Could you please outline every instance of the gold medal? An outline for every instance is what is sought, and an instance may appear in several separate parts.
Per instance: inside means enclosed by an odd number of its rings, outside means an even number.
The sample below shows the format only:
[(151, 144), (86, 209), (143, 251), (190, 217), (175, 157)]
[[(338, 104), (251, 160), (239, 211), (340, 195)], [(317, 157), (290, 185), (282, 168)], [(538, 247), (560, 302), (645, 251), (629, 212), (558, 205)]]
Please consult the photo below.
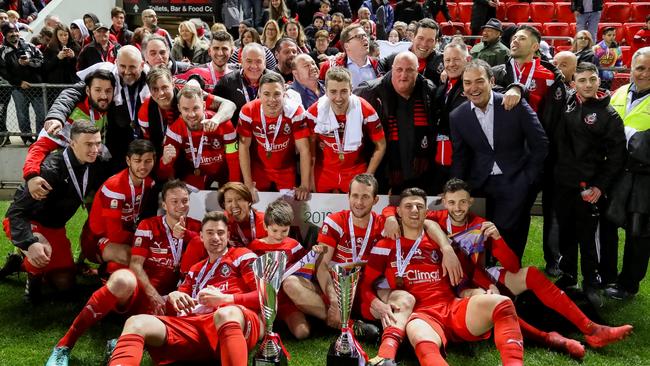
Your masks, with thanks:
[(195, 168), (194, 171), (194, 175), (197, 176), (201, 175), (201, 170), (199, 168)]
[(403, 289), (404, 287), (404, 278), (401, 276), (396, 276), (395, 279), (396, 285), (398, 289)]
[(340, 161), (344, 161), (344, 155), (343, 153), (339, 153), (339, 159)]
[(270, 158), (272, 153), (270, 152), (272, 151), (266, 151), (266, 155), (267, 159)]

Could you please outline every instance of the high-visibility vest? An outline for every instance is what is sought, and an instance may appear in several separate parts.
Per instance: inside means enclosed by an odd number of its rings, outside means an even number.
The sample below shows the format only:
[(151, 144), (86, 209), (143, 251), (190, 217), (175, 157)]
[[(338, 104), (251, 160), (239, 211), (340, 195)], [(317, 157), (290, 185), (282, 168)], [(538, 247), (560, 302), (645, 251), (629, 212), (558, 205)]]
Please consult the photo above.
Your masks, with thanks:
[(627, 84), (618, 89), (611, 98), (610, 105), (616, 110), (623, 120), (625, 126), (633, 128), (638, 131), (644, 131), (650, 129), (650, 97), (647, 97), (627, 113), (627, 103), (629, 91), (631, 84)]

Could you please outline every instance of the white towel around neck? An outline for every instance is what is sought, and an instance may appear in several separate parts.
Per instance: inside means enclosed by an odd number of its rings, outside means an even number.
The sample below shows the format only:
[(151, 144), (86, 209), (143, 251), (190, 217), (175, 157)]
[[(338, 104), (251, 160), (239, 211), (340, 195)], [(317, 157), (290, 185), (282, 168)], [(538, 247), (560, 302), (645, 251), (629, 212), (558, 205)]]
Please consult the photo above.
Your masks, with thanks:
[[(346, 115), (345, 130), (343, 144), (343, 152), (356, 151), (361, 146), (363, 134), (362, 130), (363, 126), (363, 116), (360, 98), (355, 95), (350, 95), (348, 108)], [(339, 127), (339, 123), (331, 106), (331, 102), (327, 96), (322, 96), (317, 103), (318, 116), (316, 121), (315, 132), (321, 134), (328, 134), (337, 131)]]

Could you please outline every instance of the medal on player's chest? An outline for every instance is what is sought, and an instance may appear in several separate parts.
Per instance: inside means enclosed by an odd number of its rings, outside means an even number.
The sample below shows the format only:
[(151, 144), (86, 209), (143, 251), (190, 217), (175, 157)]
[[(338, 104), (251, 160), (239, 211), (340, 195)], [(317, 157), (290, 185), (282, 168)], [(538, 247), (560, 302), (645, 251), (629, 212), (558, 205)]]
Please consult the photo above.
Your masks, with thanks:
[(339, 159), (342, 163), (344, 160), (344, 155), (342, 152), (338, 154)]
[(195, 176), (200, 176), (201, 172), (202, 171), (198, 168), (195, 168), (193, 172)]
[[(276, 139), (282, 126), (282, 120), (283, 116), (282, 111), (279, 115), (277, 120), (275, 124), (269, 124), (267, 128), (267, 125), (265, 115), (262, 107), (260, 107), (260, 116), (262, 127), (262, 132), (264, 136), (264, 149), (266, 153), (266, 158), (269, 159), (272, 154), (273, 147), (275, 144)], [(272, 140), (269, 141), (268, 132), (272, 130), (273, 134)]]
[(267, 150), (266, 153), (266, 155), (267, 159), (271, 158), (272, 152)]
[(404, 289), (405, 284), (404, 281), (404, 277), (402, 276), (396, 276), (395, 279), (395, 283), (397, 288), (400, 289)]
[(395, 244), (396, 254), (396, 264), (397, 270), (395, 274), (395, 283), (397, 288), (403, 289), (405, 284), (405, 278), (406, 270), (414, 254), (418, 252), (418, 248), (422, 240), (424, 234), (424, 230), (419, 236), (407, 254), (405, 258), (402, 255), (401, 237), (397, 239)]

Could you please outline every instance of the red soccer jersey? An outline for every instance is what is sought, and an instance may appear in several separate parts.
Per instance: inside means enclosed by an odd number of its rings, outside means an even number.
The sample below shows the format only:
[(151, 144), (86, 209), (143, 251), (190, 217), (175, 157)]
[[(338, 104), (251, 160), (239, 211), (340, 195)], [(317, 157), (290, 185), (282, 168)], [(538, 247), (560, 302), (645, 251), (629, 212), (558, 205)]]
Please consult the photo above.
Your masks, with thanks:
[[(167, 129), (163, 146), (171, 145), (176, 149), (177, 155), (169, 164), (164, 164), (161, 157), (158, 174), (161, 179), (168, 179), (175, 175), (175, 164), (177, 159), (181, 159), (189, 169), (176, 175), (183, 180), (199, 189), (206, 189), (214, 180), (224, 183), (228, 180), (239, 181), (239, 167), (235, 171), (231, 164), (226, 164), (226, 145), (236, 143), (237, 137), (235, 129), (230, 121), (223, 122), (214, 132), (206, 132), (202, 130), (190, 131), (181, 116)], [(200, 172), (196, 175), (193, 159), (193, 155), (198, 158), (201, 141), (204, 141), (198, 166)], [(206, 118), (211, 118), (213, 114), (211, 111), (206, 111)], [(236, 151), (227, 155), (237, 155)]]
[[(367, 163), (362, 154), (363, 144), (355, 151), (348, 151), (344, 152), (344, 158), (342, 162), (339, 158), (339, 151), (334, 132), (327, 134), (321, 134), (315, 133), (317, 142), (316, 155), (316, 166), (319, 166), (328, 171), (334, 171), (358, 168), (360, 166), (367, 167)], [(372, 106), (362, 98), (360, 97), (363, 129), (364, 136), (369, 136), (373, 143), (380, 140), (385, 137), (382, 126), (377, 114)], [(318, 116), (318, 101), (307, 109), (306, 116), (310, 130), (313, 134)], [(346, 121), (346, 115), (337, 115), (336, 118), (339, 123), (338, 134), (339, 132), (339, 141), (343, 144)]]
[(95, 195), (88, 220), (91, 231), (95, 236), (108, 238), (109, 242), (124, 244), (132, 244), (132, 239), (142, 207), (144, 196), (149, 193), (155, 182), (149, 177), (145, 178), (142, 184), (138, 185), (132, 184), (129, 175), (129, 169), (127, 168), (109, 178), (100, 188)]
[[(329, 215), (324, 221), (318, 236), (318, 242), (325, 244), (335, 249), (331, 262), (338, 264), (353, 262), (353, 257), (349, 224), (350, 210), (343, 210)], [(356, 241), (356, 251), (357, 255), (361, 261), (367, 261), (371, 250), (382, 237), (382, 233), (384, 225), (384, 221), (383, 217), (371, 211), (373, 221), (369, 237), (365, 250), (361, 253), (364, 236), (365, 237), (367, 228), (354, 227), (354, 233)]]
[(174, 75), (174, 81), (178, 89), (182, 88), (192, 75), (199, 75), (204, 80), (205, 84), (204, 90), (208, 93), (212, 93), (219, 80), (226, 74), (237, 70), (232, 68), (228, 63), (225, 67), (225, 71), (221, 72), (213, 68), (212, 62), (209, 63), (192, 68), (185, 73)]
[(228, 220), (228, 230), (230, 234), (230, 246), (237, 247), (246, 247), (255, 239), (260, 239), (269, 236), (264, 227), (264, 212), (252, 209), (253, 215), (252, 217), (255, 230), (254, 236), (251, 230), (250, 217), (242, 222), (237, 223), (230, 214), (226, 213)]
[[(541, 103), (546, 96), (548, 89), (555, 81), (555, 75), (549, 70), (542, 66), (539, 59), (535, 58), (532, 62), (526, 63), (521, 70), (514, 62), (512, 63), (515, 80), (519, 80), (519, 83), (525, 85), (529, 93), (528, 101), (532, 109), (537, 112)], [(534, 62), (535, 68), (529, 83), (528, 80)]]
[[(201, 222), (191, 218), (186, 218), (186, 229), (185, 234), (178, 243), (180, 243), (179, 256), (176, 264), (174, 257), (174, 250), (176, 250), (176, 243), (170, 246), (166, 226), (163, 222), (164, 216), (155, 216), (141, 221), (134, 235), (134, 241), (132, 249), (132, 255), (145, 257), (143, 268), (148, 277), (150, 282), (159, 293), (163, 295), (169, 293), (175, 289), (179, 279), (180, 279), (176, 270), (180, 264), (180, 260), (189, 242), (198, 235), (201, 227)], [(169, 234), (171, 237), (171, 228), (169, 228)]]
[(299, 260), (305, 254), (305, 250), (301, 244), (294, 239), (287, 237), (282, 242), (275, 244), (270, 244), (265, 242), (260, 239), (255, 239), (249, 244), (247, 248), (255, 253), (256, 255), (261, 256), (268, 252), (277, 251), (283, 251), (287, 256), (287, 266)]
[[(138, 123), (143, 133), (143, 139), (150, 139), (149, 120), (149, 105), (152, 97), (147, 97), (141, 105), (138, 111)], [(163, 110), (162, 108), (158, 108), (160, 115), (160, 121), (163, 125), (161, 131), (165, 132), (168, 126), (170, 126), (179, 116), (179, 111), (175, 108), (171, 108), (167, 110)]]
[[(455, 298), (454, 292), (447, 276), (443, 277), (442, 260), (442, 255), (436, 242), (424, 235), (416, 251), (405, 268), (402, 279), (403, 283), (401, 288), (412, 294), (416, 300), (415, 311), (423, 307), (432, 307), (438, 304), (446, 304)], [(361, 285), (361, 296), (367, 301), (375, 297), (373, 286), (374, 282), (381, 276), (385, 276), (391, 289), (398, 289), (396, 255), (396, 241), (389, 239), (381, 239), (372, 250), (364, 274)], [(400, 237), (402, 258), (406, 259), (408, 253), (414, 245), (416, 241)]]
[[(303, 107), (299, 105), (291, 117), (283, 114), (278, 128), (278, 117), (271, 117), (265, 116), (266, 124), (266, 134), (261, 121), (261, 102), (258, 98), (243, 106), (240, 112), (237, 133), (242, 136), (252, 138), (251, 149), (251, 165), (261, 165), (261, 169), (271, 169), (276, 170), (295, 169), (296, 156), (295, 151), (295, 140), (309, 137), (310, 133), (305, 120)], [(268, 158), (265, 146), (266, 138), (271, 146), (271, 154)], [(276, 128), (280, 129), (274, 140)]]

